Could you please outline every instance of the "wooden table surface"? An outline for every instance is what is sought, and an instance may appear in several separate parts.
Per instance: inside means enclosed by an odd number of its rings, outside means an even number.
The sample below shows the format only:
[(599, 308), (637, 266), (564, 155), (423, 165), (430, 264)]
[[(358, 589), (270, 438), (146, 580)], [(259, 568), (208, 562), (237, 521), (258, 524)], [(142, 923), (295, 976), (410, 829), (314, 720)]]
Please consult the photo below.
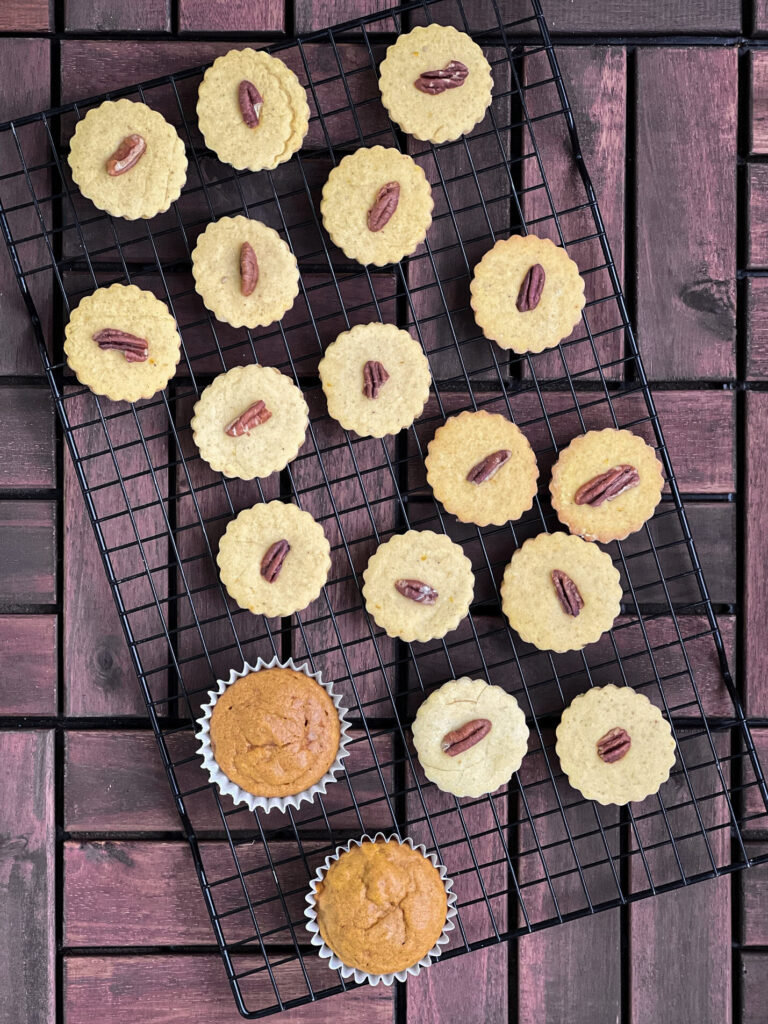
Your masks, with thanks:
[[(5, 785), (0, 807), (0, 1023), (5, 1024), (162, 1024), (231, 1024), (238, 1020), (141, 705), (138, 689), (68, 458), (62, 449), (31, 331), (5, 253), (0, 254), (0, 754)], [(623, 263), (626, 288), (669, 445), (690, 509), (695, 536), (764, 763), (768, 765), (768, 459), (768, 2), (764, 0), (547, 0), (546, 6), (615, 253)], [(562, 926), (433, 967), (413, 983), (387, 991), (364, 989), (286, 1014), (285, 1020), (554, 1024), (761, 1023), (768, 1019), (768, 872), (767, 866)], [(0, 7), (0, 120), (205, 60), (227, 49), (231, 39), (268, 41), (367, 12), (377, 0), (254, 0), (4, 0)], [(754, 820), (749, 851), (768, 851), (768, 820)]]

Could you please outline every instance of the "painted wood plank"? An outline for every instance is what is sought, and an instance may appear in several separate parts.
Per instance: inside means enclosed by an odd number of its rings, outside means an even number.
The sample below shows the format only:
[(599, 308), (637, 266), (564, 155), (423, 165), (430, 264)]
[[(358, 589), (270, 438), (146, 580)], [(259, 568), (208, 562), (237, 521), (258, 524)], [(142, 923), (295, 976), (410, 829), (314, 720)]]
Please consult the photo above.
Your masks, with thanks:
[(745, 575), (744, 599), (745, 603), (745, 644), (746, 700), (748, 713), (753, 716), (768, 716), (768, 653), (765, 642), (766, 607), (768, 603), (768, 565), (766, 560), (765, 535), (768, 528), (768, 467), (761, 451), (768, 426), (768, 394), (752, 392), (746, 396), (747, 423), (746, 451), (747, 455), (745, 497)]
[(65, 0), (64, 14), (67, 31), (81, 31), (109, 33), (130, 31), (137, 32), (162, 32), (171, 30), (170, 4), (169, 0), (140, 0), (126, 5), (118, 0)]
[[(622, 0), (606, 0), (594, 5), (575, 5), (566, 0), (549, 0), (544, 12), (551, 30), (557, 33), (567, 34), (587, 32), (623, 35), (627, 33), (652, 34), (663, 32), (668, 33), (738, 31), (741, 21), (741, 10), (736, 0), (696, 0), (681, 5), (672, 0), (643, 0), (633, 3)], [(522, 0), (505, 0), (502, 9), (505, 19), (524, 16), (530, 13), (530, 7)]]
[[(745, 829), (751, 834), (768, 835), (768, 815), (765, 804), (756, 783), (755, 774), (747, 758), (743, 762), (743, 771), (745, 776), (743, 784), (746, 788), (744, 797), (745, 809), (748, 820), (745, 825)], [(768, 729), (753, 726), (751, 731), (757, 756), (761, 764), (765, 778), (765, 767), (768, 762)]]
[(0, 732), (0, 757), (5, 767), (4, 797), (0, 805), (0, 885), (3, 895), (0, 905), (0, 983), (4, 996), (0, 1019), (5, 1024), (38, 1024), (55, 1018), (54, 785), (54, 756), (53, 733), (49, 731)]
[[(768, 918), (765, 912), (768, 905), (768, 863), (763, 863), (744, 872), (739, 876), (739, 891), (741, 902), (741, 928), (740, 941), (746, 946), (768, 946)], [(768, 851), (768, 845), (764, 843), (751, 843), (746, 845), (750, 857), (764, 856)]]
[(503, 1024), (507, 1019), (508, 997), (508, 965), (509, 945), (501, 944), (448, 961), (436, 963), (417, 977), (409, 979), (407, 991), (407, 1018), (409, 1022), (438, 1021), (448, 1024), (477, 1020)]
[(0, 502), (0, 589), (5, 604), (53, 604), (56, 598), (56, 503), (45, 501), (8, 501)]
[(57, 620), (55, 615), (1, 615), (0, 620), (0, 676), (3, 680), (2, 701), (0, 705), (0, 713), (6, 715), (54, 715), (57, 708)]
[(768, 0), (755, 0), (753, 7), (753, 31), (756, 36), (763, 36), (768, 34)]
[(748, 266), (753, 267), (768, 267), (768, 166), (761, 164), (752, 164), (748, 168), (749, 239), (748, 241)]
[(768, 54), (760, 51), (754, 51), (750, 56), (751, 80), (750, 107), (750, 132), (751, 152), (762, 154), (768, 152), (768, 58)]
[[(387, 0), (296, 0), (294, 7), (294, 16), (295, 32), (300, 33), (328, 27), (349, 20), (387, 9), (392, 6)], [(395, 29), (390, 19), (383, 23), (375, 23), (367, 28), (374, 32), (378, 28), (391, 32)]]
[[(736, 171), (737, 53), (735, 49), (707, 50), (664, 48), (637, 51), (637, 251), (638, 339), (648, 375), (657, 379), (723, 379), (735, 375), (735, 310), (736, 300), (734, 235), (736, 228)], [(706, 152), (707, 174), (702, 176), (700, 167), (701, 153)], [(658, 246), (660, 232), (668, 243)]]
[[(765, 1008), (768, 997), (768, 952), (745, 951), (738, 954), (737, 961), (739, 972), (740, 1002), (742, 1007), (742, 1013), (739, 1024), (763, 1024), (765, 1016)], [(768, 30), (768, 17), (765, 25)]]
[(47, 391), (29, 387), (8, 387), (0, 389), (0, 434), (3, 438), (4, 457), (0, 465), (0, 488), (49, 488), (55, 486), (54, 424), (52, 402)]
[(747, 279), (747, 338), (746, 373), (747, 379), (768, 379), (768, 278), (755, 277)]
[(284, 5), (264, 0), (257, 2), (250, 0), (179, 0), (179, 32), (207, 31), (262, 32), (268, 31), (281, 32), (286, 28)]
[(50, 17), (51, 17), (48, 0), (6, 0), (0, 11), (0, 31), (7, 32), (25, 32), (48, 31), (51, 27)]

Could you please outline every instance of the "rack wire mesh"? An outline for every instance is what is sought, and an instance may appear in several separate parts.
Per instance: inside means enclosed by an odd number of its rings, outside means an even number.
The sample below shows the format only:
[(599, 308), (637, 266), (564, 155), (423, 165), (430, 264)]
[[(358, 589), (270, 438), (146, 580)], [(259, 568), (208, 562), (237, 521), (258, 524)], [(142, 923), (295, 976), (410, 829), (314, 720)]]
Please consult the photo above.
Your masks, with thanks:
[[(48, 379), (239, 1011), (255, 1018), (350, 988), (309, 950), (302, 917), (308, 878), (340, 841), (377, 830), (407, 834), (436, 852), (456, 883), (460, 913), (446, 958), (750, 864), (741, 830), (768, 809), (768, 793), (736, 690), (629, 320), (617, 270), (584, 162), (562, 78), (538, 0), (510, 0), (503, 19), (495, 0), (417, 0), (270, 48), (296, 70), (313, 111), (305, 147), (290, 163), (260, 174), (236, 173), (205, 149), (195, 124), (200, 67), (0, 125), (0, 223), (36, 333)], [(630, 427), (656, 445), (669, 485), (655, 516), (639, 534), (609, 548), (624, 582), (623, 614), (612, 631), (583, 652), (560, 655), (534, 650), (510, 631), (501, 613), (498, 588), (504, 565), (525, 538), (558, 525), (542, 493), (521, 521), (485, 530), (458, 524), (434, 501), (423, 474), (425, 443), (449, 414), (479, 408), (504, 412), (528, 434), (544, 478), (557, 453), (575, 434), (600, 426)], [(307, 662), (336, 682), (354, 716), (355, 732), (344, 778), (307, 808), (267, 817), (232, 804), (206, 782), (194, 751), (194, 720), (212, 682), (243, 661), (276, 654)], [(680, 755), (670, 780), (656, 796), (620, 811), (584, 801), (559, 771), (552, 732), (561, 710), (577, 692), (610, 680), (646, 693), (672, 721)], [(189, 176), (182, 196), (169, 211), (147, 222), (114, 221), (81, 197), (68, 172), (67, 151), (75, 121), (105, 99), (122, 95), (145, 101), (174, 123), (188, 148)], [(482, 676), (514, 693), (528, 715), (532, 747), (511, 786), (481, 799), (457, 801), (426, 783), (409, 743), (408, 723), (430, 687), (463, 674)], [(178, 322), (184, 355), (167, 391), (132, 406), (98, 398), (76, 383), (62, 358), (61, 325), (82, 296), (112, 281), (139, 283), (167, 302)], [(511, 358), (479, 335), (468, 302), (471, 268), (497, 238), (528, 230), (551, 237), (573, 256), (588, 284), (583, 322), (557, 351)], [(469, 136), (438, 148), (400, 135), (380, 105), (376, 69), (391, 35), (429, 20), (456, 25), (482, 43), (494, 70), (494, 100), (486, 118)], [(426, 244), (401, 264), (375, 271), (349, 264), (322, 231), (317, 196), (331, 166), (360, 145), (400, 146), (422, 165), (433, 187), (436, 214)], [(307, 443), (281, 475), (247, 485), (213, 473), (196, 452), (189, 429), (192, 405), (203, 387), (223, 369), (254, 361), (275, 365), (301, 385), (311, 411)], [(333, 567), (320, 600), (288, 620), (257, 618), (230, 603), (214, 570), (217, 541), (230, 518), (244, 506), (277, 497), (294, 501), (321, 521), (332, 545)], [(430, 360), (435, 387), (425, 413), (408, 432), (382, 440), (357, 438), (328, 419), (317, 377), (317, 360), (339, 331), (368, 320), (395, 321), (419, 338)], [(476, 573), (475, 601), (466, 622), (440, 642), (408, 645), (387, 639), (364, 612), (360, 576), (377, 544), (407, 527), (442, 530), (463, 544)], [(302, 291), (283, 322), (257, 332), (229, 329), (205, 311), (192, 286), (189, 256), (197, 236), (211, 219), (242, 212), (280, 230), (299, 260)]]

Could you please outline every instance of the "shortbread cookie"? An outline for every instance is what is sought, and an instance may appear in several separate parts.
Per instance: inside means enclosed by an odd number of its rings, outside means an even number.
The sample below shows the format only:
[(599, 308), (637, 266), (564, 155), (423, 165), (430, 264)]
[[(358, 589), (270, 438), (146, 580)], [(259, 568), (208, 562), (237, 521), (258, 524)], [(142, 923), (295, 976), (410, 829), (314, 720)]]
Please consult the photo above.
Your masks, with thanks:
[(408, 332), (393, 325), (374, 322), (356, 326), (344, 332), (327, 348), (318, 368), (330, 415), (346, 429), (354, 431), (361, 436), (383, 437), (410, 426), (421, 413), (428, 399), (431, 380), (429, 364), (420, 345)]
[(541, 534), (528, 540), (515, 552), (505, 571), (501, 588), (502, 608), (511, 625), (524, 640), (540, 649), (560, 652), (582, 649), (585, 645), (596, 642), (613, 624), (619, 614), (622, 591), (620, 576), (608, 554), (580, 537), (559, 533)]
[[(198, 240), (192, 255), (192, 269), (196, 290), (216, 318), (235, 327), (249, 327), (266, 326), (281, 319), (292, 306), (299, 291), (299, 273), (296, 258), (277, 232), (259, 221), (238, 216), (222, 218), (209, 224)], [(243, 250), (244, 245), (250, 246), (250, 252)]]
[(308, 513), (291, 504), (274, 501), (243, 510), (229, 523), (220, 543), (217, 559), (221, 580), (236, 604), (256, 614), (285, 617), (302, 610), (318, 597), (326, 581), (330, 567), (330, 546), (322, 528)]
[(419, 706), (412, 728), (413, 741), (421, 765), (427, 778), (442, 790), (460, 797), (476, 797), (493, 792), (507, 783), (519, 768), (526, 752), (529, 733), (524, 714), (515, 698), (500, 687), (490, 685), (483, 680), (464, 677), (444, 683)]
[(195, 406), (191, 424), (194, 440), (203, 459), (216, 471), (245, 480), (267, 476), (284, 468), (298, 453), (304, 442), (308, 420), (308, 409), (300, 389), (286, 376), (273, 367), (250, 365), (236, 367), (217, 377), (203, 392)]
[(454, 140), (467, 133), (483, 118), (490, 103), (493, 84), (490, 66), (479, 46), (467, 35), (450, 26), (433, 25), (418, 27), (400, 36), (387, 50), (386, 56), (379, 69), (382, 102), (391, 117), (403, 131), (421, 140), (439, 143)]
[(362, 264), (383, 265), (396, 262), (413, 252), (424, 241), (432, 219), (433, 201), (430, 186), (421, 167), (410, 157), (395, 149), (376, 146), (372, 148), (361, 148), (344, 158), (331, 172), (322, 190), (321, 212), (324, 225), (333, 242), (350, 258)]
[(152, 217), (167, 210), (179, 196), (186, 180), (187, 164), (185, 146), (175, 130), (161, 114), (142, 103), (122, 99), (115, 101), (107, 101), (89, 111), (77, 125), (71, 141), (68, 160), (73, 179), (82, 193), (100, 209), (112, 215), (130, 220)]
[(410, 642), (440, 638), (457, 627), (467, 614), (473, 597), (474, 579), (470, 562), (459, 545), (446, 536), (429, 531), (411, 531), (395, 536), (378, 547), (370, 559), (364, 574), (363, 595), (367, 609), (379, 626), (391, 637)]
[(428, 482), (446, 510), (463, 522), (472, 522), (480, 526), (499, 525), (518, 518), (531, 507), (537, 490), (538, 470), (535, 456), (528, 440), (519, 428), (504, 416), (483, 411), (473, 412), (467, 411), (451, 418), (437, 430), (429, 446), (425, 461)]
[(640, 801), (655, 793), (668, 778), (675, 761), (676, 745), (668, 722), (648, 698), (628, 687), (611, 685), (591, 689), (576, 697), (564, 712), (556, 731), (556, 750), (561, 766), (571, 785), (586, 798), (602, 804), (624, 805), (632, 801)]
[(305, 91), (292, 71), (281, 61), (265, 52), (248, 48), (241, 50), (232, 50), (216, 60), (206, 72), (199, 88), (197, 108), (198, 122), (206, 144), (222, 161), (240, 169), (255, 171), (274, 168), (289, 159), (300, 148), (308, 128), (309, 112)]
[(475, 268), (470, 287), (472, 308), (478, 325), (486, 337), (496, 342), (501, 348), (510, 349), (517, 353), (539, 352), (555, 346), (569, 335), (579, 321), (585, 303), (584, 282), (575, 263), (566, 252), (548, 239), (528, 235), (499, 240)]
[(98, 395), (103, 395), (115, 401), (134, 402), (142, 398), (149, 398), (164, 388), (175, 373), (180, 357), (180, 338), (175, 320), (164, 303), (149, 292), (132, 285), (114, 284), (107, 288), (101, 288), (84, 298), (72, 312), (65, 330), (64, 350), (68, 364), (80, 381)]
[(653, 514), (660, 501), (664, 482), (661, 463), (652, 447), (630, 431), (607, 428), (578, 436), (561, 452), (552, 472), (550, 486), (552, 505), (559, 519), (570, 531), (587, 539), (605, 543), (623, 539), (640, 529)]

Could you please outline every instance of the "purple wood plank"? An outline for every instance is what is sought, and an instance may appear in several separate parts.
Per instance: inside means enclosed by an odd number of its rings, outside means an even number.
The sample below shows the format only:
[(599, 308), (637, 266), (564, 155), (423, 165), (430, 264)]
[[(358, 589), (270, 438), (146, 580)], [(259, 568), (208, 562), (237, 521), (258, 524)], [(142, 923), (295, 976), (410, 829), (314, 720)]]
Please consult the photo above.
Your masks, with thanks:
[(0, 757), (5, 767), (4, 799), (0, 803), (0, 834), (2, 838), (2, 854), (0, 858), (0, 885), (3, 895), (0, 905), (0, 981), (7, 1009), (0, 1011), (0, 1017), (9, 1024), (37, 1024), (55, 1017), (54, 782), (54, 756), (53, 733), (49, 731), (0, 732)]
[(0, 11), (0, 31), (7, 32), (26, 32), (47, 31), (51, 28), (50, 11), (48, 0), (6, 0)]
[(0, 388), (0, 434), (3, 438), (4, 457), (0, 465), (0, 488), (49, 488), (55, 486), (54, 428), (52, 404), (48, 393), (38, 388), (22, 387)]
[(171, 30), (170, 5), (169, 0), (134, 0), (129, 5), (118, 0), (65, 0), (65, 26), (68, 31), (81, 31), (109, 33), (130, 31), (137, 32), (162, 32)]
[(747, 363), (746, 374), (748, 379), (768, 379), (768, 278), (754, 277), (747, 280)]
[[(530, 118), (543, 118), (532, 128), (552, 195), (551, 205), (534, 152), (534, 140), (524, 131), (523, 148), (528, 157), (523, 164), (523, 185), (531, 190), (524, 195), (524, 210), (531, 232), (561, 242), (553, 212), (559, 213), (559, 225), (571, 255), (584, 273), (606, 264), (598, 239), (580, 240), (596, 233), (591, 211), (563, 212), (586, 203), (584, 185), (577, 170), (564, 117), (547, 117), (562, 107), (546, 55), (542, 52), (526, 59), (524, 101)], [(624, 250), (626, 81), (626, 52), (622, 47), (567, 47), (557, 54), (579, 132), (587, 166), (592, 169), (594, 183), (619, 277), (623, 278)], [(586, 320), (594, 337), (595, 351), (582, 321), (577, 325), (570, 338), (580, 339), (562, 349), (532, 357), (532, 369), (538, 377), (563, 377), (563, 358), (572, 374), (595, 368), (596, 360), (604, 365), (620, 360), (625, 346), (621, 318), (607, 269), (586, 273)], [(607, 366), (604, 372), (610, 377), (623, 376), (623, 363)]]
[(254, 32), (271, 31), (280, 32), (285, 30), (285, 18), (284, 5), (265, 0), (195, 0), (179, 0), (179, 32), (208, 31)]
[(768, 54), (757, 51), (750, 55), (751, 69), (750, 122), (750, 130), (751, 152), (762, 154), (768, 152)]
[(6, 604), (53, 604), (56, 600), (56, 503), (44, 501), (0, 501), (0, 591)]
[(748, 713), (754, 716), (768, 716), (768, 655), (765, 642), (766, 607), (768, 603), (768, 573), (766, 569), (765, 536), (768, 525), (768, 466), (760, 451), (768, 428), (768, 394), (751, 392), (747, 396), (747, 469), (745, 495), (745, 508), (748, 512), (745, 517), (745, 641), (746, 701)]
[[(735, 251), (732, 241), (736, 228), (736, 171), (737, 53), (734, 49), (706, 50), (663, 48), (637, 51), (638, 114), (637, 119), (637, 181), (638, 339), (647, 371), (653, 379), (726, 378), (735, 374)], [(709, 173), (702, 178), (699, 158), (706, 149)], [(667, 241), (660, 247), (660, 234)]]
[[(746, 951), (739, 954), (738, 959), (740, 998), (742, 1013), (739, 1024), (763, 1024), (765, 1016), (765, 1008), (768, 997), (768, 952)], [(766, 18), (766, 29), (768, 29), (768, 18)]]
[(3, 680), (3, 692), (0, 713), (7, 715), (55, 715), (57, 708), (57, 618), (52, 615), (2, 615), (0, 619), (0, 676)]
[[(744, 798), (746, 814), (749, 819), (744, 827), (751, 833), (768, 834), (768, 815), (765, 804), (758, 788), (752, 768), (746, 757), (743, 762), (745, 778), (743, 784), (746, 788)], [(765, 767), (768, 762), (768, 729), (752, 727), (752, 735), (756, 752), (765, 776)]]
[(753, 26), (755, 36), (763, 36), (768, 34), (768, 0), (755, 0), (753, 7), (754, 17)]
[(748, 166), (749, 239), (748, 250), (748, 266), (753, 267), (763, 267), (768, 266), (768, 166), (760, 164)]
[[(328, 27), (349, 20), (387, 9), (393, 5), (386, 0), (296, 0), (294, 11), (295, 31), (300, 33)], [(389, 18), (385, 21), (376, 22), (368, 26), (369, 31), (382, 30), (392, 32), (394, 28), (393, 22)]]
[[(741, 930), (740, 941), (746, 946), (768, 946), (768, 917), (765, 912), (768, 905), (768, 863), (763, 863), (744, 872), (739, 876), (739, 889), (741, 901)], [(750, 857), (765, 856), (768, 851), (768, 846), (764, 843), (751, 843), (746, 846)]]

